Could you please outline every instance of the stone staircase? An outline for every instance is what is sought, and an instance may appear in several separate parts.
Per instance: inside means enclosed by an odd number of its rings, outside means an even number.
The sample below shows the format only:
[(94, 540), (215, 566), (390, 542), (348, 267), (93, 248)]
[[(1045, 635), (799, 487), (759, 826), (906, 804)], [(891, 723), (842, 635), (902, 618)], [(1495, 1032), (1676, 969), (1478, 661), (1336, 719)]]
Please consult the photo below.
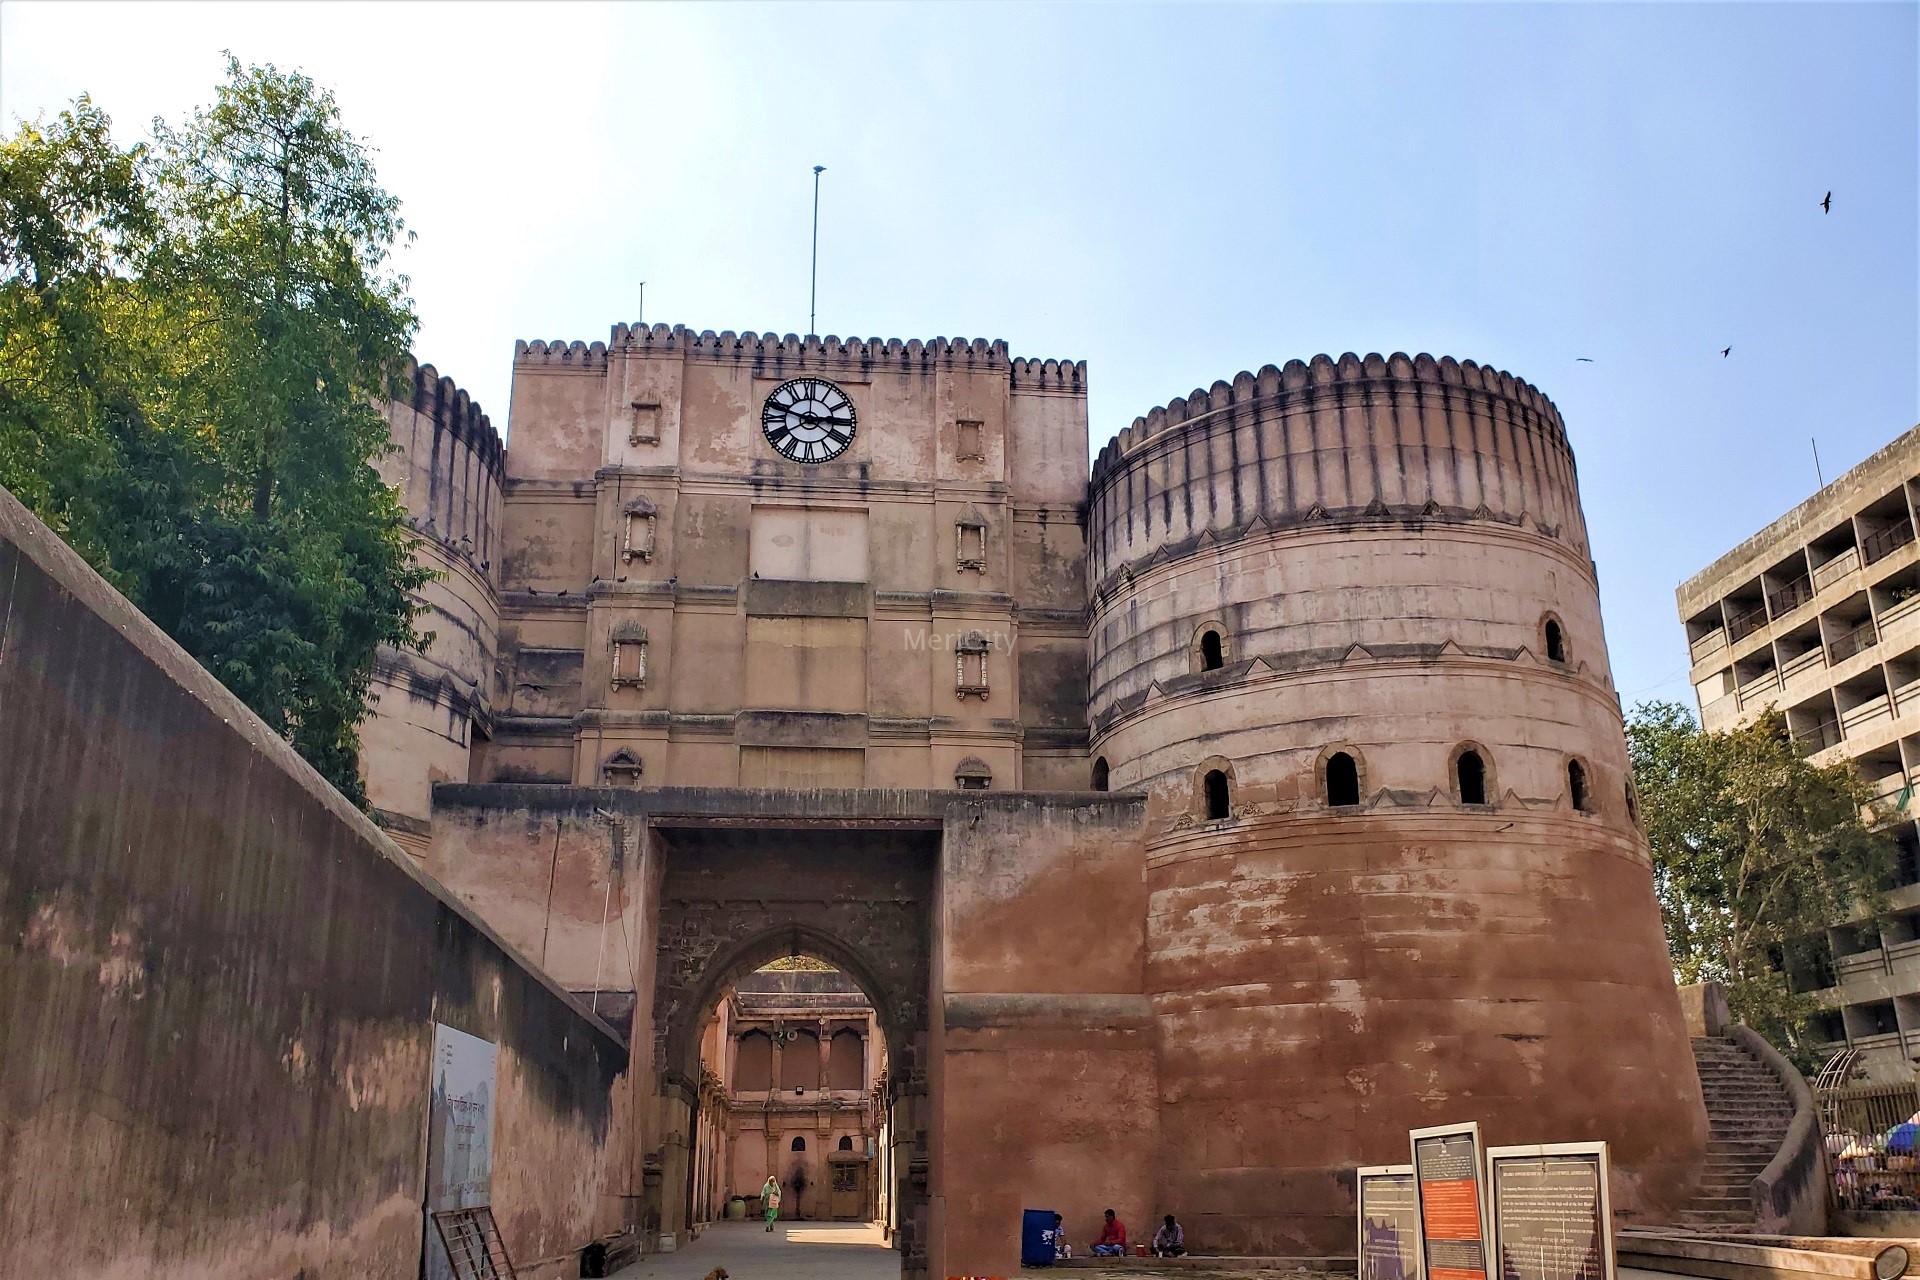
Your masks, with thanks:
[(1710, 1135), (1700, 1187), (1692, 1204), (1675, 1216), (1677, 1225), (1715, 1232), (1754, 1230), (1754, 1213), (1748, 1187), (1780, 1150), (1792, 1119), (1792, 1101), (1771, 1070), (1730, 1037), (1693, 1038), (1692, 1045), (1710, 1124)]

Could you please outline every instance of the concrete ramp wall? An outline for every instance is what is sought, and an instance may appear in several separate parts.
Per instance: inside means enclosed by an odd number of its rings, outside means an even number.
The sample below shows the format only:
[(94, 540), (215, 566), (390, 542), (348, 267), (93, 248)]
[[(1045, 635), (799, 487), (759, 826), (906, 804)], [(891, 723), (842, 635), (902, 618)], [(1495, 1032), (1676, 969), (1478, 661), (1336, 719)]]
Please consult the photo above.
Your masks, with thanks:
[(431, 1047), (436, 1020), (498, 1045), (493, 1205), (523, 1275), (577, 1275), (577, 1250), (595, 1235), (618, 1229), (636, 1186), (627, 1046), (430, 880), (263, 724), (0, 489), (0, 1242), (0, 1274), (42, 1277), (413, 1279), (419, 1274)]

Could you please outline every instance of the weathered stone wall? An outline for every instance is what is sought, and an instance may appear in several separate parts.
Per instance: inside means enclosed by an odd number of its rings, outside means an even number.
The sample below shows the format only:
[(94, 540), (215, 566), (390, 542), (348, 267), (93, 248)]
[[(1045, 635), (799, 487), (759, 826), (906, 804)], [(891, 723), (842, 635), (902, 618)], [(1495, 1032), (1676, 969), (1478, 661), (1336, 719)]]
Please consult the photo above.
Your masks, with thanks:
[[(1474, 365), (1395, 355), (1264, 368), (1154, 411), (1101, 452), (1092, 488), (1092, 750), (1115, 786), (1148, 795), (1146, 981), (1161, 1027), (1162, 1195), (1202, 1249), (1329, 1252), (1351, 1242), (1351, 1168), (1404, 1159), (1410, 1126), (1478, 1118), (1492, 1142), (1611, 1141), (1620, 1207), (1630, 1212), (1675, 1204), (1705, 1139), (1705, 1119), (1661, 935), (1646, 845), (1636, 826), (1619, 704), (1611, 683), (1570, 449), (1554, 406), (1526, 383)], [(1336, 752), (1355, 762), (1357, 803), (1333, 803), (1326, 770)], [(1485, 804), (1462, 797), (1456, 763), (1470, 749), (1486, 764)], [(1210, 815), (1204, 778), (1216, 770), (1228, 781), (1226, 814)]]
[(494, 1206), (524, 1275), (577, 1275), (575, 1249), (623, 1222), (622, 1194), (633, 1185), (626, 1047), (432, 882), (262, 724), (2, 491), (0, 495), (0, 1118), (0, 1230), (6, 1275), (413, 1280), (419, 1265), (432, 1025), (437, 1020), (499, 1045)]
[(431, 817), (431, 786), (438, 781), (468, 781), (474, 742), (492, 733), (499, 605), (494, 586), (494, 559), (499, 553), (504, 457), (499, 436), (477, 404), (431, 366), (411, 365), (406, 380), (410, 393), (384, 406), (395, 450), (376, 460), (383, 479), (400, 493), (415, 532), (414, 559), (436, 575), (416, 596), (425, 610), (415, 622), (416, 632), (432, 636), (424, 654), (381, 649), (371, 692), (371, 715), (361, 731), (361, 761), (371, 807), (398, 842), (416, 853), (423, 847)]
[(910, 1276), (1016, 1271), (1020, 1207), (1052, 1203), (1090, 1240), (1106, 1206), (1142, 1223), (1156, 1210), (1158, 1024), (1143, 992), (1147, 915), (1141, 799), (1125, 796), (877, 790), (591, 789), (524, 785), (444, 785), (436, 789), (436, 842), (427, 864), (528, 948), (544, 933), (557, 977), (584, 986), (607, 884), (588, 875), (616, 821), (646, 853), (627, 890), (614, 882), (605, 974), (625, 977), (614, 950), (630, 948), (642, 964), (634, 1008), (633, 1043), (654, 1043), (655, 1099), (644, 1155), (660, 1173), (654, 1211), (667, 1231), (685, 1219), (682, 1191), (700, 1136), (690, 1132), (697, 1096), (700, 1033), (727, 986), (763, 963), (796, 951), (830, 961), (861, 985), (887, 1038), (886, 1102), (897, 1185), (886, 1188)]
[[(1086, 390), (1082, 364), (1011, 358), (1004, 343), (842, 341), (617, 325), (608, 343), (522, 343), (516, 346), (502, 565), (504, 703), (474, 775), (477, 781), (634, 785), (951, 787), (961, 764), (980, 761), (998, 788), (1085, 784), (1084, 541), (1079, 513), (1086, 486)], [(763, 438), (759, 414), (769, 392), (800, 375), (834, 380), (856, 408), (857, 434), (840, 457), (811, 465), (785, 460)], [(988, 643), (988, 696), (960, 688), (956, 645), (972, 632)], [(635, 671), (616, 670), (616, 647), (626, 638)]]
[(1143, 991), (1147, 904), (1142, 872), (1141, 804), (1135, 797), (1007, 797), (957, 802), (948, 809), (943, 834), (939, 941), (940, 1027), (936, 1104), (942, 1136), (933, 1162), (942, 1218), (930, 1274), (1010, 1274), (1018, 1270), (1017, 1224), (1023, 1207), (1053, 1207), (1082, 1250), (1097, 1236), (1102, 1211), (1110, 1206), (1136, 1230), (1160, 1210), (1155, 1176), (1160, 1144), (1157, 1026)]

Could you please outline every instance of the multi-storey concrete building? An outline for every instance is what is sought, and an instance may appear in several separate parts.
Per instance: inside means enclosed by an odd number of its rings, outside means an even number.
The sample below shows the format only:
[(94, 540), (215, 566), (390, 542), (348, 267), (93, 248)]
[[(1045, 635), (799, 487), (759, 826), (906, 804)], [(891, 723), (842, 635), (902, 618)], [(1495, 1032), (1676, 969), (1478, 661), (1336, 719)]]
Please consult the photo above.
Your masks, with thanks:
[(1915, 512), (1920, 509), (1920, 428), (1914, 428), (1736, 547), (1678, 588), (1677, 601), (1690, 643), (1693, 681), (1705, 730), (1725, 730), (1778, 706), (1802, 749), (1818, 764), (1850, 759), (1872, 786), (1879, 811), (1893, 826), (1901, 851), (1897, 882), (1881, 919), (1836, 921), (1826, 937), (1827, 952), (1792, 968), (1796, 985), (1818, 990), (1826, 1007), (1814, 1029), (1829, 1050), (1852, 1044), (1874, 1077), (1910, 1080), (1920, 1048), (1920, 863), (1911, 786), (1920, 773), (1920, 543), (1915, 540)]

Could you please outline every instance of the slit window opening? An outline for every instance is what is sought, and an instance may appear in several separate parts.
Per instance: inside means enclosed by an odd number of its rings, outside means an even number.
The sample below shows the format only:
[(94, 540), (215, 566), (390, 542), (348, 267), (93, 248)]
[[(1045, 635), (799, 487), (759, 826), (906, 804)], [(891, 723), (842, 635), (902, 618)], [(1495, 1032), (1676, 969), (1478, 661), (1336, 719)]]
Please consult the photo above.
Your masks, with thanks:
[(1462, 803), (1480, 805), (1487, 803), (1485, 767), (1483, 760), (1477, 752), (1470, 750), (1460, 754), (1456, 765), (1459, 796)]
[(1326, 770), (1327, 803), (1331, 806), (1351, 806), (1360, 804), (1360, 791), (1357, 764), (1353, 756), (1345, 752), (1337, 752), (1328, 759)]
[(1590, 799), (1586, 771), (1583, 765), (1578, 761), (1568, 761), (1567, 770), (1569, 793), (1573, 808), (1578, 811), (1585, 812), (1589, 809)]
[(1211, 770), (1205, 775), (1204, 784), (1206, 811), (1208, 820), (1226, 819), (1229, 815), (1230, 799), (1228, 778), (1222, 770)]

